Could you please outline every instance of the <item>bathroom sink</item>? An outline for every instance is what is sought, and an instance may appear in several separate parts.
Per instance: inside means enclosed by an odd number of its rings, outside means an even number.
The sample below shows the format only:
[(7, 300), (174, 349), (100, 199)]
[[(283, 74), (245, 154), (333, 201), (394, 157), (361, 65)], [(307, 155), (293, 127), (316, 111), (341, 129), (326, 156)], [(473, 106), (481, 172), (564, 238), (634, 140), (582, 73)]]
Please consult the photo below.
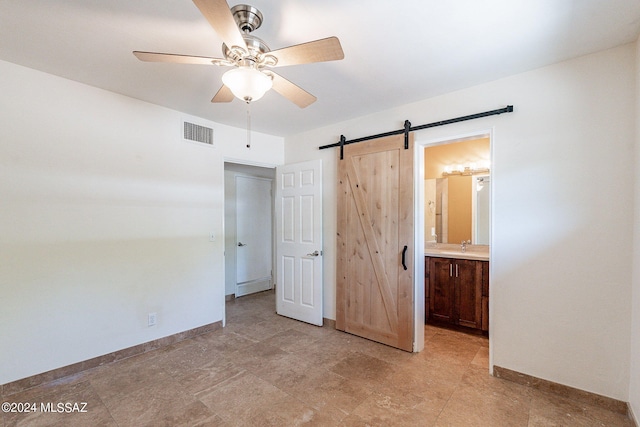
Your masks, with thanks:
[(470, 251), (468, 250), (464, 252), (460, 250), (443, 249), (433, 248), (429, 248), (425, 249), (425, 256), (452, 258), (464, 259), (479, 260), (489, 260), (489, 251)]

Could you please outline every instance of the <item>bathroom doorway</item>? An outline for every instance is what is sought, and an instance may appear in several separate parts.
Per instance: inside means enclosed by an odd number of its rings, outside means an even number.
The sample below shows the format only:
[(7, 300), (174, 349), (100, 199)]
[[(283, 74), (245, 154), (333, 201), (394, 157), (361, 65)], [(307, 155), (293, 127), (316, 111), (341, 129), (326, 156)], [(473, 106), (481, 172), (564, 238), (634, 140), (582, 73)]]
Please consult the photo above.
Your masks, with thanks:
[[(437, 246), (461, 250), (461, 242), (465, 241), (475, 249), (486, 250), (487, 259), (490, 259), (491, 245), (491, 207), (493, 203), (490, 196), (492, 188), (491, 169), (492, 149), (491, 145), (492, 131), (488, 130), (461, 135), (429, 140), (417, 140), (416, 145), (417, 170), (416, 181), (417, 198), (416, 209), (416, 248), (424, 248), (425, 252), (416, 250), (416, 297), (418, 302), (416, 308), (417, 324), (425, 324), (429, 313), (428, 289), (426, 289), (425, 258), (427, 248)], [(488, 326), (488, 295), (483, 313)]]

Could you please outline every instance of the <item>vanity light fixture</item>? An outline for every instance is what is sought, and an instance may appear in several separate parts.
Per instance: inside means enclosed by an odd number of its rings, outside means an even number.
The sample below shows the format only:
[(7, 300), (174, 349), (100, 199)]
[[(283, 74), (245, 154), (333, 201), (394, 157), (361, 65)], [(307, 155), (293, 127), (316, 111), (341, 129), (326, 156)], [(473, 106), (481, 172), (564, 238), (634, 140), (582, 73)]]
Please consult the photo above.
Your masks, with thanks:
[(480, 174), (488, 174), (490, 171), (488, 162), (484, 165), (479, 167), (476, 162), (465, 165), (459, 164), (454, 166), (452, 165), (445, 166), (442, 176), (450, 176), (455, 175), (468, 176)]

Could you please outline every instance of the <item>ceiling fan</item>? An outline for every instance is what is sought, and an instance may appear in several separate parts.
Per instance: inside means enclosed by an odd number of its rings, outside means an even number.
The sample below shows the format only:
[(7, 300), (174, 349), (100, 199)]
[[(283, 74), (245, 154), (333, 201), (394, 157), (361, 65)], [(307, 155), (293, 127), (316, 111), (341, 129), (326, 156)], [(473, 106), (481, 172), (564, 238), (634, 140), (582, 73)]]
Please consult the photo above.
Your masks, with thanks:
[(259, 99), (271, 88), (303, 109), (316, 101), (316, 97), (271, 70), (271, 68), (344, 59), (344, 54), (338, 38), (330, 37), (271, 51), (265, 42), (250, 33), (261, 26), (263, 19), (261, 12), (254, 7), (243, 4), (237, 5), (230, 9), (225, 0), (192, 0), (223, 41), (222, 50), (224, 58), (216, 58), (165, 53), (134, 51), (133, 54), (142, 61), (229, 66), (234, 67), (222, 76), (223, 84), (211, 101), (215, 103), (232, 101), (234, 96), (248, 103)]

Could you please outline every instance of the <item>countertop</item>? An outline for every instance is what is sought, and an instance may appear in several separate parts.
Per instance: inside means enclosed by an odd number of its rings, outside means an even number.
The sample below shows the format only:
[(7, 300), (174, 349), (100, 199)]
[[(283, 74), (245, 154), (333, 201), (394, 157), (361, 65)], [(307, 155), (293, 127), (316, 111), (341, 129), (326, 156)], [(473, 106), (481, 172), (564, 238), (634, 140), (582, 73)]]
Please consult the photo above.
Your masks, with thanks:
[(430, 243), (426, 245), (424, 252), (425, 256), (434, 257), (463, 259), (476, 260), (489, 261), (490, 257), (488, 245), (467, 245), (466, 251), (462, 252), (460, 244), (454, 244), (438, 243), (436, 244)]

